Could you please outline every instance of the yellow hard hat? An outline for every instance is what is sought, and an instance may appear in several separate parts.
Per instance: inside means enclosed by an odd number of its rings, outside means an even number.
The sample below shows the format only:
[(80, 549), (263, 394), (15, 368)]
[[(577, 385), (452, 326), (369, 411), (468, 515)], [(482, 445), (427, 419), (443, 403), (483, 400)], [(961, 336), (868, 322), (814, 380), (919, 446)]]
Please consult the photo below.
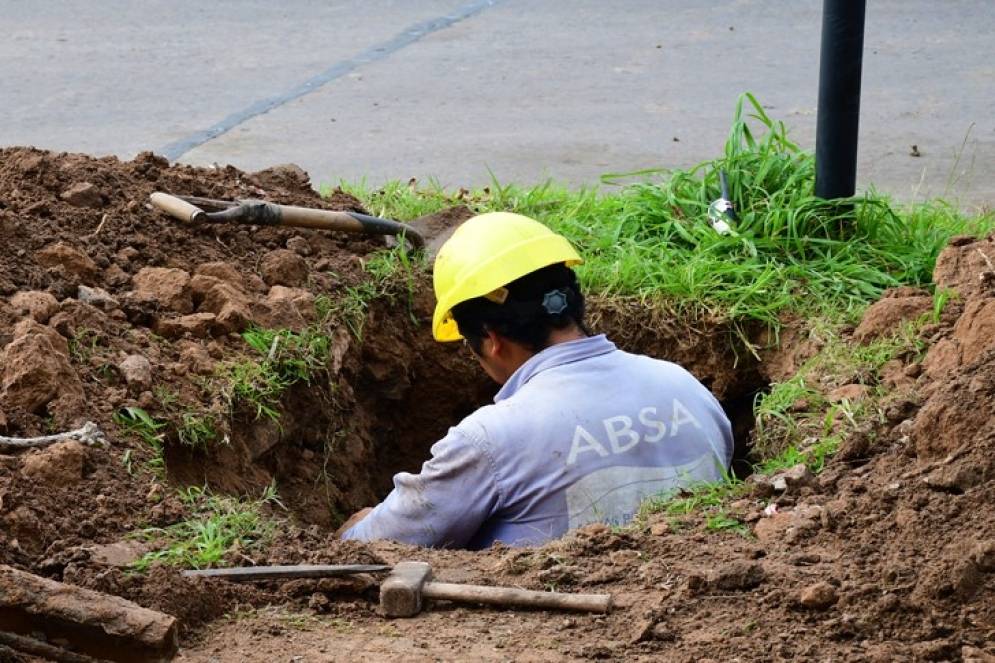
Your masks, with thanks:
[(452, 315), (452, 308), (465, 301), (491, 294), (511, 282), (534, 271), (556, 263), (564, 263), (568, 266), (580, 264), (582, 260), (571, 244), (562, 236), (554, 233), (538, 221), (522, 215), (504, 212), (496, 212), (478, 215), (464, 222), (445, 243), (438, 252), (434, 265), (434, 289), (437, 302), (433, 318), (432, 330), (435, 340), (443, 342), (460, 340), (462, 336)]

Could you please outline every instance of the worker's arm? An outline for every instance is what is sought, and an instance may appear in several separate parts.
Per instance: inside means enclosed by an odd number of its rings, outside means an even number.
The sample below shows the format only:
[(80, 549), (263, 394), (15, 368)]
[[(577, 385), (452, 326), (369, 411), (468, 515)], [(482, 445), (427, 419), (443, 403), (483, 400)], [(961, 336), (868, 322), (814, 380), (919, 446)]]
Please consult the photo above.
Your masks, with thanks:
[(420, 474), (400, 473), (394, 476), (394, 489), (384, 501), (342, 535), (343, 539), (373, 540), (386, 539), (430, 547), (460, 547), (466, 545), (493, 511), (499, 500), (493, 465), (482, 444), (454, 428), (446, 437), (432, 447), (432, 458), (424, 464)]

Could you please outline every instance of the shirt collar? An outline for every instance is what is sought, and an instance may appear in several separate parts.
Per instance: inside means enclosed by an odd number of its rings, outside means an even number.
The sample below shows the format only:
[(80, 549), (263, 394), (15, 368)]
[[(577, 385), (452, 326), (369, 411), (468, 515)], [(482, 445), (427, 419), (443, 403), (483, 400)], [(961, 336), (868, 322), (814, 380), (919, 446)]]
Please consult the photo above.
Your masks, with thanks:
[(512, 396), (537, 374), (545, 370), (616, 351), (616, 347), (604, 334), (556, 344), (544, 349), (530, 358), (515, 371), (502, 387), (494, 398), (494, 402), (499, 402)]

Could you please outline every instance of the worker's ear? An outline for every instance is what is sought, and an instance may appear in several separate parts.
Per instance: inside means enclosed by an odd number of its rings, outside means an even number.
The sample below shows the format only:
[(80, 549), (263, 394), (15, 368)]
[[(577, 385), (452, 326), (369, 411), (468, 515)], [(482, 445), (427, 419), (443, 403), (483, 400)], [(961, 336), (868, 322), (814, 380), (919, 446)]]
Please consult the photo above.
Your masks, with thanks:
[(483, 340), (481, 347), (481, 353), (486, 358), (492, 358), (500, 355), (505, 347), (505, 344), (501, 336), (497, 334), (492, 330), (486, 330), (486, 335)]

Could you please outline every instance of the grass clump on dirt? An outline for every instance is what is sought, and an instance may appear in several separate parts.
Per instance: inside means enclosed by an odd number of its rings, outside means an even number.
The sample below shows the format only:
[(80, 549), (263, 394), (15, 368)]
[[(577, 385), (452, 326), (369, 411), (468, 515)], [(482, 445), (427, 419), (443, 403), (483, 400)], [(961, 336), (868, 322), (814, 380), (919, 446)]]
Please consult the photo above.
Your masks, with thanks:
[[(146, 464), (149, 471), (160, 477), (165, 474), (164, 440), (167, 423), (154, 418), (145, 409), (138, 407), (124, 407), (113, 415), (114, 422), (129, 434), (139, 439), (148, 447), (151, 457)], [(133, 466), (131, 453), (129, 449), (123, 458), (123, 463), (131, 474)]]
[[(756, 427), (753, 437), (753, 456), (758, 459), (752, 467), (754, 478), (770, 477), (803, 463), (816, 476), (827, 467), (845, 439), (882, 416), (881, 399), (887, 394), (880, 375), (886, 364), (896, 359), (920, 361), (925, 347), (918, 333), (931, 316), (920, 319), (903, 323), (894, 333), (866, 344), (855, 344), (840, 335), (838, 328), (826, 325), (817, 325), (808, 332), (821, 349), (788, 380), (773, 385), (769, 392), (758, 395), (754, 408)], [(695, 483), (672, 493), (659, 495), (644, 501), (636, 525), (645, 526), (649, 516), (662, 513), (676, 530), (701, 518), (706, 530), (748, 534), (747, 525), (728, 512), (729, 503), (752, 494), (753, 482), (741, 480), (730, 473), (724, 473), (722, 481), (714, 483)], [(830, 398), (832, 390), (843, 385), (862, 385), (867, 387), (865, 398)]]
[(340, 321), (345, 324), (357, 339), (361, 341), (368, 308), (372, 302), (384, 298), (393, 301), (403, 286), (409, 313), (411, 311), (415, 288), (415, 270), (426, 268), (424, 256), (410, 254), (401, 246), (389, 250), (377, 252), (362, 262), (363, 269), (367, 277), (360, 284), (346, 287), (344, 295), (334, 300), (326, 299), (319, 300), (316, 305), (320, 319), (325, 320), (331, 319)]
[[(501, 210), (531, 215), (573, 240), (586, 260), (577, 270), (586, 290), (595, 294), (669, 300), (681, 309), (733, 320), (760, 320), (776, 329), (784, 312), (852, 319), (886, 288), (901, 285), (928, 286), (935, 257), (953, 234), (981, 234), (995, 226), (992, 213), (970, 219), (942, 201), (897, 210), (875, 191), (847, 201), (827, 201), (814, 197), (815, 157), (789, 140), (785, 124), (770, 118), (752, 94), (739, 98), (723, 156), (686, 170), (663, 171), (663, 179), (618, 186), (617, 190), (582, 189), (573, 191), (549, 182), (532, 188), (495, 183), (481, 190), (449, 193), (434, 184), (424, 189), (393, 183), (373, 192), (362, 185), (341, 185), (378, 214), (405, 220), (461, 203), (478, 212)], [(728, 173), (730, 196), (740, 218), (731, 235), (717, 234), (708, 222), (707, 208), (720, 194), (719, 171)], [(614, 185), (618, 178), (605, 177), (605, 184)]]
[(219, 371), (220, 391), (231, 412), (241, 405), (249, 406), (256, 418), (266, 417), (278, 422), (280, 415), (278, 407), (282, 395), (292, 386), (299, 383), (311, 384), (317, 375), (326, 368), (332, 348), (331, 330), (338, 323), (344, 324), (359, 340), (362, 336), (363, 326), (369, 305), (378, 298), (395, 298), (402, 282), (408, 299), (409, 311), (415, 288), (413, 268), (418, 263), (401, 247), (375, 254), (362, 264), (368, 277), (357, 285), (346, 287), (344, 295), (335, 299), (322, 296), (315, 301), (316, 322), (299, 331), (251, 327), (240, 335), (251, 351), (250, 356), (224, 364)]
[[(772, 386), (769, 392), (758, 396), (754, 408), (756, 427), (753, 438), (753, 453), (768, 463), (780, 455), (798, 447), (804, 449), (830, 438), (839, 440), (840, 436), (857, 428), (862, 422), (878, 413), (870, 406), (887, 391), (881, 384), (881, 370), (891, 360), (903, 358), (920, 361), (925, 350), (925, 343), (918, 335), (927, 318), (901, 324), (894, 333), (866, 344), (850, 342), (840, 336), (838, 328), (816, 322), (808, 332), (811, 339), (823, 349), (802, 365), (790, 379)], [(857, 401), (844, 398), (831, 402), (828, 395), (833, 389), (848, 384), (867, 386), (868, 398)]]
[(271, 485), (258, 499), (244, 500), (229, 496), (214, 495), (203, 488), (191, 487), (178, 491), (179, 498), (192, 513), (191, 518), (164, 528), (148, 528), (137, 533), (136, 537), (149, 542), (157, 549), (144, 555), (133, 564), (134, 571), (143, 572), (156, 563), (185, 568), (208, 568), (223, 560), (230, 552), (246, 550), (264, 542), (274, 529), (274, 523), (262, 515), (265, 505), (281, 505), (275, 487)]
[(256, 419), (265, 416), (277, 422), (280, 415), (278, 408), (280, 398), (287, 389), (299, 382), (310, 384), (314, 375), (325, 367), (331, 347), (331, 338), (318, 327), (309, 327), (300, 332), (265, 329), (254, 327), (242, 332), (242, 338), (257, 356), (229, 363), (222, 368), (223, 397), (233, 410), (242, 403), (253, 409)]

